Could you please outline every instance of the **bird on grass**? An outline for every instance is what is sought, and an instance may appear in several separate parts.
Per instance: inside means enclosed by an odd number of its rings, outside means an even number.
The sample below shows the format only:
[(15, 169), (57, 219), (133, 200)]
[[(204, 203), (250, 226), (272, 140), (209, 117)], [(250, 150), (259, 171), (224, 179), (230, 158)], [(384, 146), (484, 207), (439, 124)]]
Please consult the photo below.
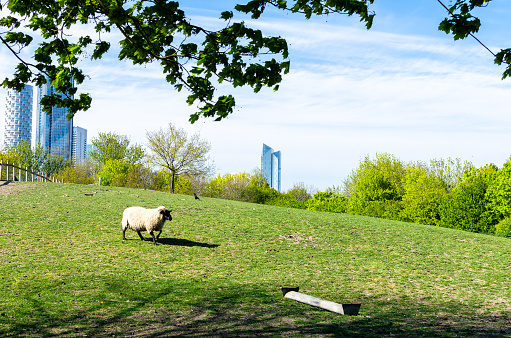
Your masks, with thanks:
[(194, 197), (196, 200), (200, 200), (200, 198), (195, 194), (197, 193), (194, 193)]

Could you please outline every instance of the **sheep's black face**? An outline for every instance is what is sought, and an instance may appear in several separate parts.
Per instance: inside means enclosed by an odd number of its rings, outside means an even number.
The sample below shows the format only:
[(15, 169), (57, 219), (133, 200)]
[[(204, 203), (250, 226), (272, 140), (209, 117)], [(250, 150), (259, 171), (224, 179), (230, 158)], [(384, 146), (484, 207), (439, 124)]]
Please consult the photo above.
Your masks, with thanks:
[(162, 211), (161, 212), (165, 220), (171, 221), (172, 219), (172, 217), (170, 213), (170, 210), (166, 209)]

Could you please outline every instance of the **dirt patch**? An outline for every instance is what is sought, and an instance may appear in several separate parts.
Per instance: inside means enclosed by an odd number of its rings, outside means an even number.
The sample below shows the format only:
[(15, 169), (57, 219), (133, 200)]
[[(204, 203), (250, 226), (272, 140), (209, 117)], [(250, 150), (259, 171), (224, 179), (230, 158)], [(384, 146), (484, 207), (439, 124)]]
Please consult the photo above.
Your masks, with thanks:
[(34, 188), (34, 185), (29, 183), (12, 182), (8, 181), (0, 181), (0, 195), (9, 195), (16, 192)]

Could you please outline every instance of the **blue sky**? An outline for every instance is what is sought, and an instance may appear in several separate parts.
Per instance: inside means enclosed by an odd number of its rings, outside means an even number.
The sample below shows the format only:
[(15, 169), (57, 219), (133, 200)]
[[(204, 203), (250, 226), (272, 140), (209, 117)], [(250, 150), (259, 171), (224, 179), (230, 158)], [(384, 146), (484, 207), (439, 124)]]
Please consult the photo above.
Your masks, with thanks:
[[(426, 161), (448, 157), (471, 161), (478, 167), (492, 162), (500, 166), (511, 156), (510, 135), (511, 80), (500, 80), (504, 68), (494, 65), (492, 56), (472, 39), (456, 41), (436, 28), (445, 15), (445, 11), (436, 0), (393, 1), (377, 1), (373, 8), (376, 12), (373, 28), (369, 30), (356, 18), (339, 15), (305, 20), (299, 16), (271, 10), (262, 19), (254, 21), (244, 18), (252, 27), (259, 28), (268, 35), (278, 35), (287, 39), (290, 46), (291, 71), (285, 78), (278, 92), (267, 89), (255, 94), (247, 88), (233, 89), (227, 85), (219, 86), (220, 92), (234, 94), (239, 108), (232, 116), (221, 122), (202, 120), (191, 126), (187, 120), (193, 109), (185, 103), (186, 93), (175, 93), (156, 66), (137, 67), (116, 60), (114, 53), (99, 62), (84, 61), (83, 68), (92, 78), (79, 89), (92, 94), (94, 104), (89, 111), (78, 113), (73, 124), (87, 129), (89, 140), (100, 132), (112, 131), (129, 136), (134, 143), (146, 144), (146, 132), (164, 128), (170, 122), (211, 142), (211, 154), (219, 173), (249, 172), (260, 165), (260, 156), (263, 142), (282, 152), (282, 186), (285, 191), (299, 181), (322, 190), (342, 183), (363, 157), (381, 152), (390, 153), (404, 161)], [(476, 36), (495, 52), (511, 46), (510, 30), (511, 2), (496, 0), (479, 12), (484, 26)], [(220, 12), (233, 7), (236, 1), (182, 1), (194, 22), (215, 28), (222, 24), (217, 21)], [(12, 58), (0, 47), (0, 78), (4, 78), (16, 64)], [(4, 89), (0, 89), (0, 113), (4, 110)]]

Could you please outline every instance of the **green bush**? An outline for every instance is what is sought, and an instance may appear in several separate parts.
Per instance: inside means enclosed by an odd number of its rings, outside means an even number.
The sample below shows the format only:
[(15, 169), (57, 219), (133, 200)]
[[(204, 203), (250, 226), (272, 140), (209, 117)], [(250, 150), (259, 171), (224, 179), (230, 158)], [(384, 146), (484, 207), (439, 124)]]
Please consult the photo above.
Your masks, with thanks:
[(143, 189), (149, 189), (151, 188), (154, 175), (151, 170), (147, 167), (141, 164), (135, 164), (130, 167), (126, 176), (125, 187)]
[(228, 173), (223, 175), (218, 174), (216, 177), (209, 181), (205, 194), (209, 197), (221, 198), (225, 199), (234, 200), (243, 200), (244, 190), (250, 185), (251, 175), (246, 173), (238, 173), (232, 174)]
[(128, 161), (124, 159), (117, 159), (113, 160), (108, 160), (104, 163), (98, 177), (101, 177), (101, 184), (107, 186), (124, 186), (127, 180), (127, 176), (129, 171), (134, 165)]
[(384, 153), (382, 154), (377, 154), (374, 160), (366, 156), (359, 166), (349, 177), (345, 183), (345, 195), (349, 201), (346, 206), (346, 212), (350, 213), (376, 217), (381, 217), (385, 212), (385, 206), (395, 204), (393, 203), (385, 203), (385, 201), (397, 201), (401, 200), (403, 193), (402, 181), (404, 173), (404, 164), (392, 155)]
[(492, 213), (495, 218), (502, 219), (511, 214), (511, 157), (503, 166), (502, 170), (494, 172), (491, 177), (486, 193), (485, 197), (487, 201), (487, 206), (490, 213)]
[(444, 198), (439, 208), (440, 214), (440, 226), (475, 232), (481, 232), (485, 233), (494, 232), (495, 226), (499, 221), (499, 217), (489, 210), (486, 196), (488, 187), (498, 173), (498, 169), (495, 165), (490, 165), (479, 169), (471, 168), (464, 173), (462, 182), (460, 183), (450, 191), (449, 195)]
[(266, 201), (265, 204), (283, 207), (299, 209), (307, 209), (307, 202), (305, 201), (301, 201), (297, 200), (292, 196), (286, 193), (287, 194), (280, 194), (277, 196), (273, 198)]
[(66, 183), (89, 184), (94, 183), (94, 179), (91, 172), (89, 174), (87, 167), (84, 165), (77, 165), (74, 167), (70, 166), (59, 172), (59, 174), (55, 177), (59, 180), (63, 181), (62, 180)]
[(156, 173), (152, 178), (151, 187), (152, 190), (155, 190), (165, 192), (170, 192), (170, 186), (169, 182), (170, 182), (172, 176), (170, 172), (166, 170), (161, 170)]
[(303, 182), (299, 182), (301, 183), (296, 183), (294, 184), (292, 189), (291, 189), (285, 193), (290, 199), (301, 202), (305, 202), (312, 198), (311, 194), (308, 189)]
[(307, 201), (311, 199), (311, 196), (308, 189), (303, 182), (293, 184), (293, 188), (284, 193), (280, 193), (276, 194), (273, 198), (266, 201), (265, 204), (284, 207), (290, 208), (303, 209), (307, 209), (308, 204)]
[(348, 200), (343, 196), (332, 191), (327, 191), (323, 192), (318, 192), (313, 195), (313, 198), (307, 201), (307, 210), (321, 211), (330, 212), (345, 213), (347, 209), (347, 204)]
[(511, 237), (511, 217), (506, 217), (498, 223), (495, 227), (495, 233), (501, 236), (510, 237)]
[(264, 204), (271, 200), (276, 199), (280, 194), (276, 189), (270, 188), (267, 184), (265, 185), (250, 184), (243, 192), (241, 197), (243, 201), (254, 203)]
[(447, 194), (447, 188), (441, 179), (430, 174), (427, 168), (421, 165), (415, 167), (409, 166), (406, 171), (403, 181), (404, 193), (402, 201), (402, 210), (400, 214), (401, 219), (407, 221), (420, 224), (439, 225), (440, 221), (439, 207), (440, 203)]

